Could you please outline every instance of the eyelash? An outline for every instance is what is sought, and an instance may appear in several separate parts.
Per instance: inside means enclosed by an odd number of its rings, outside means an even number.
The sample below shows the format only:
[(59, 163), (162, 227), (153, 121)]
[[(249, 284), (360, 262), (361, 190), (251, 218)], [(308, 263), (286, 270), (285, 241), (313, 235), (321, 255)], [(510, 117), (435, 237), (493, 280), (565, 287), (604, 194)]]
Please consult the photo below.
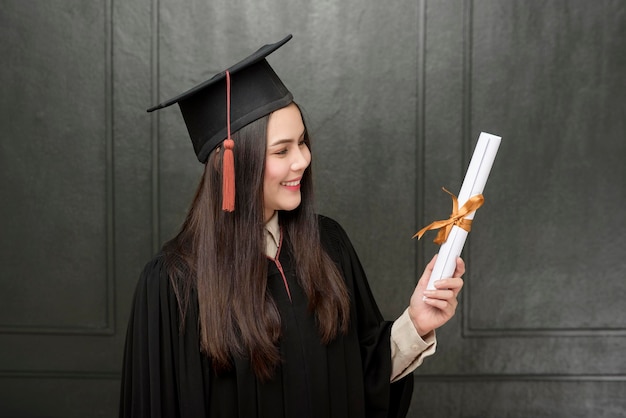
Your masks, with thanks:
[[(278, 155), (284, 155), (288, 152), (288, 148), (285, 148), (281, 150), (276, 152), (275, 154)], [(306, 145), (306, 144), (305, 140), (301, 140), (303, 141), (298, 142), (298, 146)]]

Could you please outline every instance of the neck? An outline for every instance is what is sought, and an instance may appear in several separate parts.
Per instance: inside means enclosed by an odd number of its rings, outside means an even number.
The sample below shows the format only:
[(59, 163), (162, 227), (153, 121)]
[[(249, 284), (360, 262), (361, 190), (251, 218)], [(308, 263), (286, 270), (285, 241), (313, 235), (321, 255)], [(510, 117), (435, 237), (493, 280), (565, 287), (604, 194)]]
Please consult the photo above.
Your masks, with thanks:
[(274, 215), (276, 211), (272, 210), (266, 210), (265, 213), (265, 217), (264, 222), (267, 223)]

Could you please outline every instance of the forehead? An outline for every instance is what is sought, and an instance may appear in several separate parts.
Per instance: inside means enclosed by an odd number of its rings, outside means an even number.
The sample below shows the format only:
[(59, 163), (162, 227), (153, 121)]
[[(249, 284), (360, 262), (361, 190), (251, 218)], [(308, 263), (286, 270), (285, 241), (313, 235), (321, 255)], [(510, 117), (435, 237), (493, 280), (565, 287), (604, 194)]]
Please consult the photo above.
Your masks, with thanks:
[(268, 144), (270, 144), (272, 140), (289, 139), (298, 139), (304, 130), (304, 125), (300, 111), (294, 103), (291, 104), (272, 113), (269, 118), (267, 130)]

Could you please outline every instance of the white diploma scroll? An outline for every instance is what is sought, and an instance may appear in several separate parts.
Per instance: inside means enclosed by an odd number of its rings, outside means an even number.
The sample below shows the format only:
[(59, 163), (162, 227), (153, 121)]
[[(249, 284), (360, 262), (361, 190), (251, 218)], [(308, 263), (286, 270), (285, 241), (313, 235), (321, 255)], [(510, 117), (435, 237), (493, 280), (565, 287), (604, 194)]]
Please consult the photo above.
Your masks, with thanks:
[[(471, 197), (482, 193), (497, 153), (502, 138), (488, 133), (481, 132), (460, 191), (458, 197), (458, 208), (462, 207)], [(445, 241), (441, 246), (427, 288), (429, 290), (435, 290), (434, 282), (439, 279), (452, 277), (456, 267), (456, 260), (460, 255), (464, 246), (468, 233), (467, 231), (455, 225), (451, 229), (450, 233)], [(476, 211), (473, 211), (464, 217), (467, 219), (473, 219)]]

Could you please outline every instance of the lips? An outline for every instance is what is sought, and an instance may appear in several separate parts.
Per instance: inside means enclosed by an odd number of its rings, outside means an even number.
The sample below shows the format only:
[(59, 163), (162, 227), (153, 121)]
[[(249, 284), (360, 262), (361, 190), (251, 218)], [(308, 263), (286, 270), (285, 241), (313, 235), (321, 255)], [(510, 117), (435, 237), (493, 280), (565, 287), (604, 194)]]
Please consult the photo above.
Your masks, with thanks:
[(285, 182), (281, 182), (280, 184), (287, 187), (296, 187), (300, 185), (300, 179), (297, 180)]

